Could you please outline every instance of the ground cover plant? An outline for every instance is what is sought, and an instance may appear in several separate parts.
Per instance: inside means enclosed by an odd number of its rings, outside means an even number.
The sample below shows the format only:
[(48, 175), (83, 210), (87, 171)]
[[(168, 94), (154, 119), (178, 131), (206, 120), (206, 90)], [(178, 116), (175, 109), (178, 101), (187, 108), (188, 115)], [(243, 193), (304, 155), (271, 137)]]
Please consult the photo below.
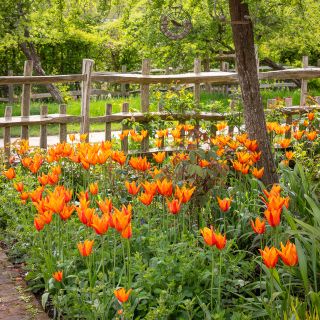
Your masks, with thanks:
[[(237, 135), (229, 136), (226, 122), (217, 123), (215, 135), (210, 123), (200, 123), (200, 129), (192, 123), (181, 123), (169, 128), (165, 127), (148, 131), (134, 125), (120, 134), (119, 139), (93, 144), (85, 143), (85, 136), (70, 135), (71, 142), (51, 146), (47, 152), (29, 147), (27, 141), (17, 142), (9, 166), (4, 168), (0, 179), (1, 197), (0, 210), (2, 227), (6, 229), (5, 241), (10, 248), (11, 259), (26, 262), (26, 278), (31, 289), (41, 295), (42, 304), (57, 319), (292, 319), (318, 319), (320, 306), (319, 277), (320, 234), (319, 177), (319, 119), (317, 113), (311, 112), (304, 117), (297, 118), (291, 127), (271, 120), (267, 125), (276, 156), (281, 183), (265, 187), (260, 180), (264, 173), (258, 164), (261, 155), (256, 141), (250, 140), (241, 127)], [(165, 142), (176, 147), (184, 146), (186, 150), (169, 154), (157, 152), (148, 157), (137, 154), (129, 156), (118, 150), (120, 140), (128, 136), (132, 147), (137, 146), (149, 133), (152, 144), (159, 147)], [(284, 137), (290, 130), (292, 138)]]

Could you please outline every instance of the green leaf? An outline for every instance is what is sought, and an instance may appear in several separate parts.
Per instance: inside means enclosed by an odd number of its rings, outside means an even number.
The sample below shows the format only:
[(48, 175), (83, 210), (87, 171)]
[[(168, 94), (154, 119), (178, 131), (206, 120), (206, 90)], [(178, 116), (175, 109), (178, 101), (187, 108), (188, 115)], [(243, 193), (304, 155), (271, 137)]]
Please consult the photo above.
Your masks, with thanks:
[(297, 238), (295, 241), (299, 262), (299, 268), (304, 285), (306, 295), (308, 294), (309, 290), (310, 287), (308, 278), (307, 261), (305, 254), (305, 253), (299, 240)]
[(45, 292), (42, 296), (41, 298), (41, 302), (43, 309), (45, 309), (49, 296), (49, 292)]

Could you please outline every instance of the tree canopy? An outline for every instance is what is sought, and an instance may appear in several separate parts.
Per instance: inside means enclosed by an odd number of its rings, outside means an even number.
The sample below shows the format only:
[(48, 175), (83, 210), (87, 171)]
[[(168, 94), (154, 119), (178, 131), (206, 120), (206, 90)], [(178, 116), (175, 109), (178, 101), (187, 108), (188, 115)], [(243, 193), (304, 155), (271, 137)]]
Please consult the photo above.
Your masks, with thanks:
[[(25, 58), (18, 45), (24, 42), (32, 42), (40, 57), (43, 68), (48, 73), (63, 73), (80, 72), (81, 62), (84, 57), (95, 59), (97, 70), (120, 70), (122, 64), (126, 64), (130, 70), (140, 68), (141, 60), (147, 57), (151, 58), (154, 66), (160, 67), (173, 66), (186, 70), (191, 68), (193, 59), (197, 56), (206, 59), (210, 59), (219, 52), (232, 52), (234, 48), (232, 40), (227, 0), (185, 0), (182, 8), (190, 14), (193, 26), (192, 32), (182, 40), (175, 41), (167, 38), (160, 30), (160, 15), (183, 2), (169, 0), (141, 0), (137, 1), (129, 0), (17, 0), (3, 0), (0, 10), (0, 48), (1, 74), (5, 74), (11, 68), (16, 73), (21, 73)], [(250, 7), (250, 17), (254, 23), (255, 41), (259, 46), (260, 57), (268, 57), (278, 62), (294, 64), (300, 62), (302, 54), (308, 54), (313, 64), (320, 56), (319, 44), (320, 34), (317, 22), (320, 3), (316, 0), (260, 0), (247, 0)]]

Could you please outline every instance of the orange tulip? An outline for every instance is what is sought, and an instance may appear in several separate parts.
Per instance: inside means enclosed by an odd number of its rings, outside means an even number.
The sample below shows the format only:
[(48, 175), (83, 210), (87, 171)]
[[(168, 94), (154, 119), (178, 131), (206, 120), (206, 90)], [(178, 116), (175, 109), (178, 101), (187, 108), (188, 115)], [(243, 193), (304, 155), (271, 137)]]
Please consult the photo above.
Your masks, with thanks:
[(308, 133), (306, 133), (307, 137), (307, 138), (309, 141), (313, 141), (315, 140), (317, 136), (317, 132), (316, 131), (312, 131)]
[(296, 131), (293, 133), (293, 137), (297, 140), (300, 140), (302, 137), (305, 131), (304, 130), (300, 131), (298, 131), (300, 130)]
[(292, 243), (288, 240), (285, 247), (281, 241), (281, 251), (279, 250), (277, 250), (278, 253), (283, 262), (288, 266), (295, 266), (298, 262), (298, 257), (296, 248), (295, 244)]
[(12, 167), (10, 168), (6, 171), (3, 171), (3, 173), (6, 177), (6, 178), (10, 180), (14, 179), (16, 175), (15, 171)]
[(72, 205), (73, 206), (69, 206), (65, 205), (62, 211), (60, 212), (59, 213), (61, 219), (65, 221), (66, 220), (70, 217), (75, 209), (76, 208)]
[(48, 184), (49, 183), (48, 179), (48, 175), (45, 175), (43, 172), (41, 176), (38, 176), (38, 180), (41, 185), (44, 186)]
[(258, 179), (261, 179), (262, 175), (263, 177), (264, 171), (264, 167), (263, 167), (260, 169), (254, 167), (252, 171), (253, 176)]
[(230, 209), (232, 198), (227, 198), (221, 199), (218, 197), (217, 196), (218, 203), (221, 211), (226, 212)]
[(75, 141), (75, 134), (69, 134), (69, 138), (71, 142)]
[(112, 159), (113, 160), (117, 162), (122, 166), (123, 166), (126, 161), (126, 155), (121, 151), (115, 151), (111, 153), (111, 157)]
[(266, 246), (264, 250), (260, 249), (259, 250), (261, 254), (264, 264), (270, 269), (274, 268), (278, 261), (278, 258), (279, 256), (276, 248), (272, 247), (271, 248), (270, 250), (268, 246)]
[(14, 187), (17, 191), (21, 193), (22, 192), (23, 192), (24, 187), (23, 182), (17, 182), (19, 183), (14, 183)]
[(127, 181), (125, 181), (125, 186), (129, 194), (130, 193), (131, 195), (135, 195), (139, 192), (140, 186), (140, 185), (137, 186), (135, 181), (132, 181), (131, 183)]
[(210, 229), (206, 227), (205, 227), (202, 229), (200, 231), (203, 237), (205, 242), (207, 245), (212, 246), (216, 245), (216, 239), (214, 231), (213, 232), (213, 228), (211, 225)]
[(275, 227), (279, 225), (280, 223), (280, 218), (282, 210), (280, 209), (269, 209), (265, 210), (264, 214), (270, 226)]
[(88, 239), (83, 242), (84, 243), (79, 242), (77, 245), (79, 251), (81, 255), (85, 257), (85, 256), (89, 256), (91, 254), (93, 245), (94, 244), (94, 240), (88, 240)]
[(143, 183), (142, 182), (142, 187), (143, 187), (146, 193), (154, 195), (157, 193), (158, 187), (156, 182), (152, 182), (146, 181)]
[(252, 161), (255, 163), (259, 161), (262, 153), (261, 151), (259, 152), (253, 152), (250, 154), (251, 160)]
[(294, 152), (290, 151), (286, 151), (285, 154), (287, 159), (289, 160), (293, 159), (294, 155)]
[(32, 202), (39, 202), (41, 200), (43, 191), (44, 189), (43, 187), (39, 187), (37, 188), (33, 191), (30, 194), (29, 192), (30, 199), (31, 197)]
[(20, 199), (23, 201), (21, 202), (25, 202), (29, 197), (29, 194), (26, 192), (22, 192), (20, 196)]
[(215, 244), (218, 249), (221, 250), (225, 247), (226, 243), (226, 235), (222, 235), (221, 233), (214, 233), (215, 240), (216, 242)]
[(291, 142), (291, 139), (282, 139), (284, 140), (280, 140), (279, 143), (282, 148), (288, 148)]
[(129, 203), (128, 207), (125, 207), (123, 204), (121, 211), (116, 208), (114, 208), (114, 213), (112, 216), (112, 222), (114, 226), (114, 227), (118, 232), (122, 232), (125, 228), (126, 229), (130, 222), (132, 217), (132, 207)]
[(173, 190), (172, 181), (167, 181), (169, 180), (165, 179), (161, 181), (159, 180), (156, 181), (158, 193), (164, 196), (169, 197), (172, 195)]
[(154, 194), (150, 193), (142, 193), (138, 198), (143, 204), (147, 206), (151, 204), (152, 200), (153, 200)]
[(78, 214), (79, 220), (84, 224), (88, 226), (91, 226), (92, 221), (92, 217), (95, 213), (95, 210), (96, 209), (87, 207), (88, 203), (87, 205), (80, 205), (80, 207), (76, 207), (76, 210)]
[(265, 220), (261, 220), (257, 217), (254, 222), (252, 219), (251, 222), (251, 226), (254, 232), (258, 234), (262, 234), (264, 233), (266, 228), (265, 224)]
[(244, 141), (244, 144), (247, 149), (253, 152), (254, 152), (258, 149), (258, 145), (256, 140), (252, 140), (248, 139)]
[(109, 225), (109, 216), (105, 215), (104, 214), (101, 218), (97, 215), (95, 213), (92, 217), (91, 227), (93, 228), (98, 235), (102, 235), (106, 233), (108, 231)]
[(153, 159), (158, 163), (162, 163), (164, 160), (166, 156), (166, 153), (164, 152), (159, 152), (157, 153), (153, 153), (152, 156), (153, 154)]
[(150, 169), (151, 165), (150, 162), (148, 162), (146, 157), (131, 157), (129, 161), (129, 163), (131, 166), (133, 168), (140, 171), (145, 171), (149, 169)]
[(120, 288), (114, 291), (114, 293), (115, 297), (118, 299), (119, 303), (125, 303), (129, 298), (130, 294), (132, 290), (133, 289), (129, 289), (126, 293), (126, 290), (124, 288)]
[(309, 121), (313, 121), (315, 117), (315, 114), (313, 112), (309, 112), (307, 115), (307, 116), (309, 120)]
[(126, 239), (130, 239), (132, 236), (132, 229), (131, 224), (130, 222), (127, 226), (121, 233), (122, 238)]
[(220, 122), (216, 124), (217, 130), (220, 131), (221, 131), (227, 127), (227, 122)]
[(80, 134), (80, 141), (82, 142), (86, 141), (88, 134), (84, 133), (85, 134)]
[(41, 231), (44, 227), (45, 226), (45, 222), (43, 220), (40, 215), (37, 215), (34, 219), (34, 225), (37, 231)]
[(112, 210), (112, 199), (109, 199), (105, 198), (105, 200), (100, 200), (98, 203), (98, 205), (103, 214), (110, 214)]
[(54, 279), (58, 282), (61, 282), (63, 278), (63, 271), (55, 271), (57, 272), (53, 273), (53, 275), (52, 275)]
[(250, 153), (246, 152), (236, 152), (236, 157), (237, 155), (238, 161), (242, 164), (246, 164), (250, 161), (251, 157)]
[(99, 190), (98, 188), (98, 184), (96, 183), (91, 183), (89, 186), (89, 190), (92, 195), (96, 195), (97, 194)]
[(179, 199), (182, 203), (186, 203), (190, 200), (193, 193), (196, 188), (197, 187), (195, 187), (188, 189), (184, 186), (181, 188), (178, 187), (180, 186), (176, 186), (175, 191), (175, 197)]
[(210, 162), (204, 159), (200, 159), (198, 163), (199, 166), (203, 168), (208, 167), (210, 164)]
[(48, 210), (50, 210), (55, 213), (60, 213), (63, 209), (65, 205), (65, 199), (63, 194), (58, 196), (58, 195), (54, 193), (50, 193), (46, 198), (46, 200), (45, 205)]
[(181, 201), (177, 199), (172, 200), (171, 202), (167, 200), (167, 204), (169, 212), (175, 215), (175, 214), (179, 213), (179, 212), (181, 208)]

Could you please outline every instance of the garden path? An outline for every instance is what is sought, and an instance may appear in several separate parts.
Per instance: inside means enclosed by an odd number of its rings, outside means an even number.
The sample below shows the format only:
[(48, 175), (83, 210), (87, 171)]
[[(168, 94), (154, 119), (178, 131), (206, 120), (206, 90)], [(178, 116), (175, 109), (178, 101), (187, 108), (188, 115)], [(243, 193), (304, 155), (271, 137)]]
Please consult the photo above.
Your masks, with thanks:
[(49, 320), (48, 316), (42, 309), (39, 303), (33, 295), (29, 292), (27, 290), (26, 284), (19, 273), (9, 261), (4, 251), (0, 247), (0, 320)]

